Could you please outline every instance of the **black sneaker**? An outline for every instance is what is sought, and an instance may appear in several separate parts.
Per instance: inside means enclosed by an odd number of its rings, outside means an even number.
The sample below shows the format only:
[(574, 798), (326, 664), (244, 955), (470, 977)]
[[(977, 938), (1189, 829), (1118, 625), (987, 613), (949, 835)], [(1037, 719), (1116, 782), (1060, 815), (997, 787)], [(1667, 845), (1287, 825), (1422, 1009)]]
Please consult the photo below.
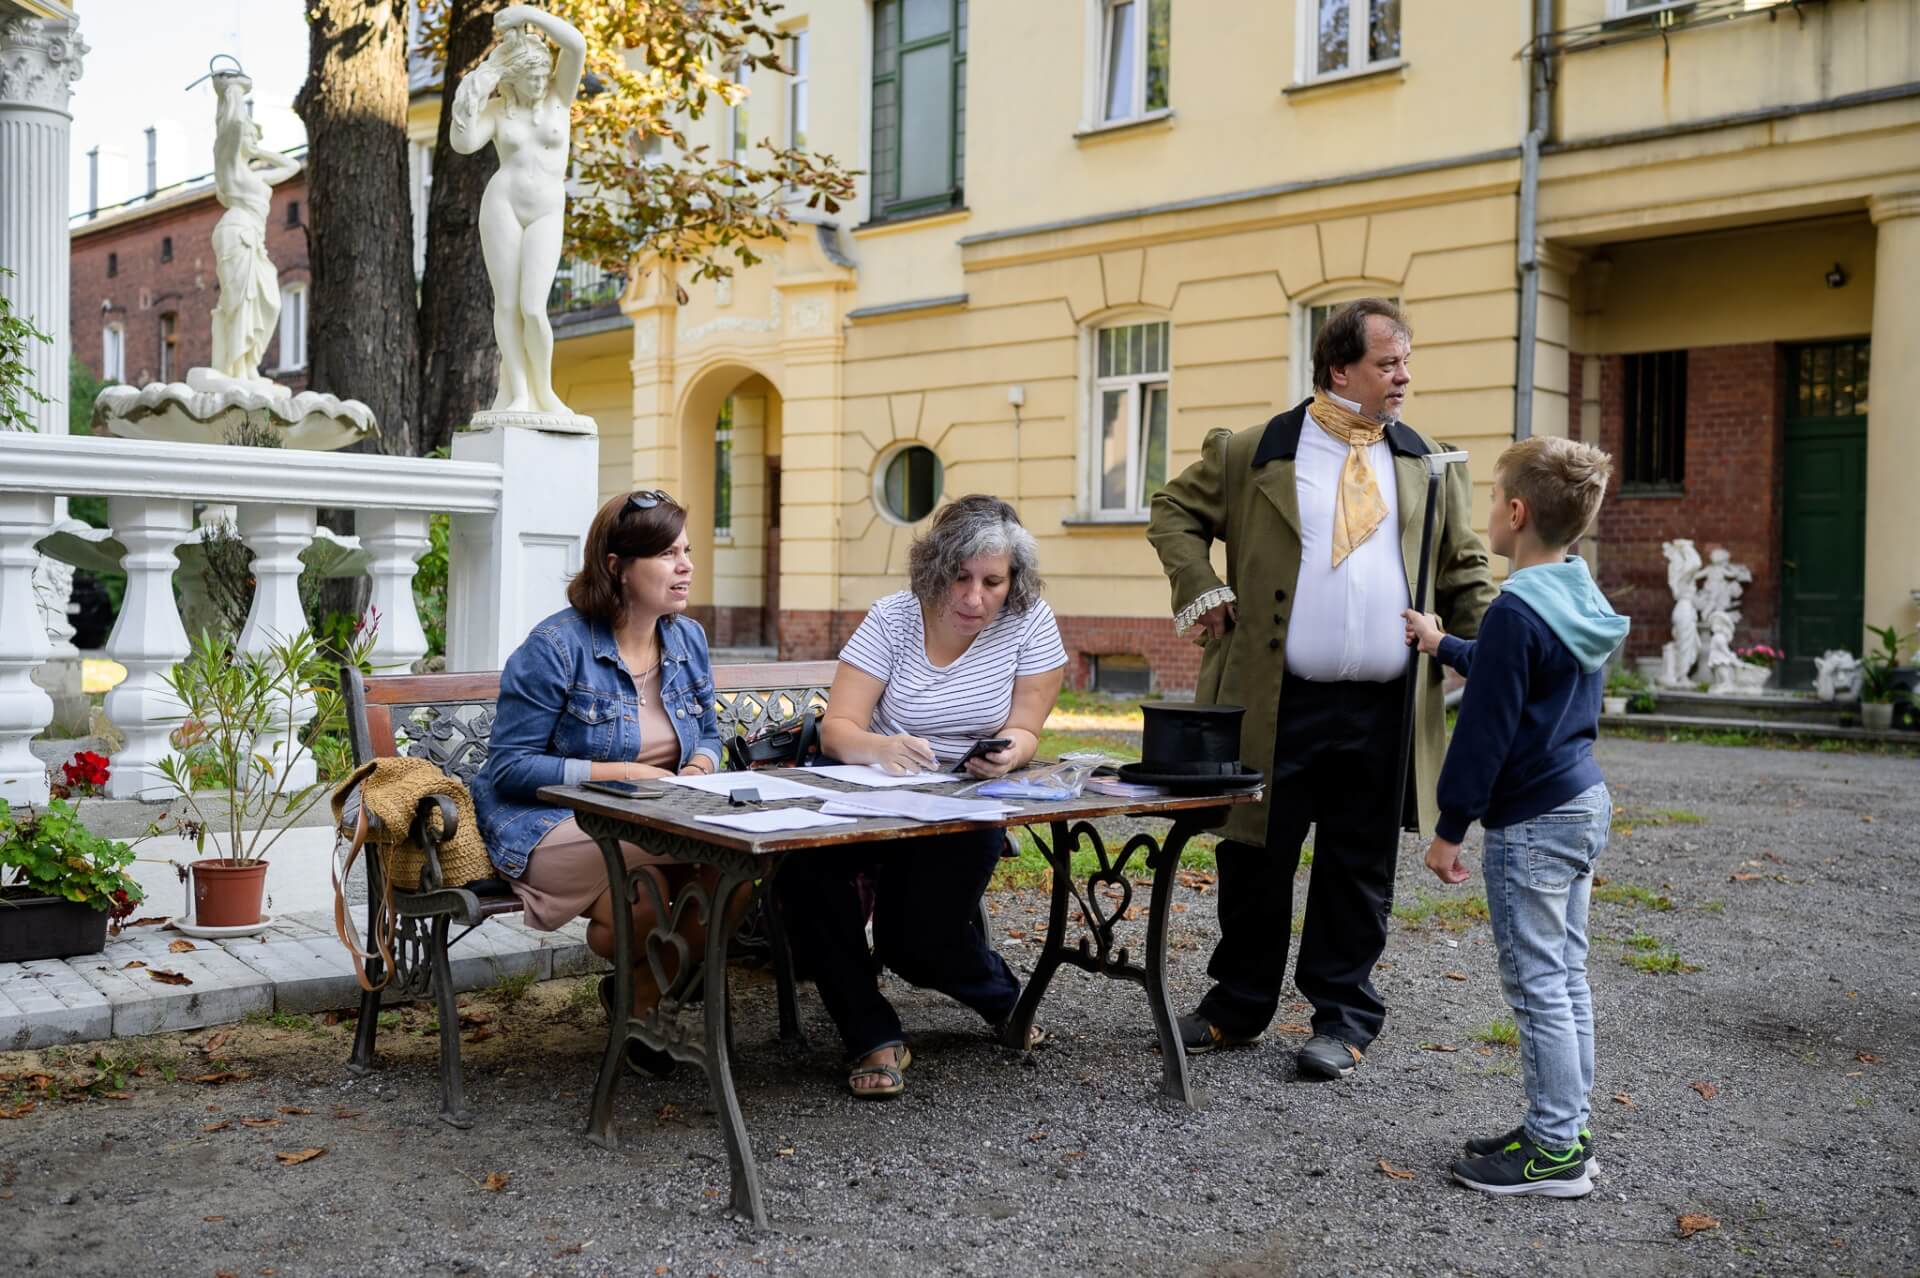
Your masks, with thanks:
[[(1473, 1138), (1466, 1141), (1464, 1147), (1465, 1153), (1470, 1157), (1477, 1158), (1496, 1153), (1510, 1145), (1525, 1139), (1524, 1127), (1518, 1127), (1506, 1133), (1492, 1137)], [(1601, 1171), (1595, 1151), (1595, 1140), (1589, 1128), (1581, 1128), (1579, 1135), (1587, 1173), (1591, 1176), (1598, 1176)]]
[(1329, 1035), (1314, 1034), (1295, 1056), (1299, 1077), (1307, 1080), (1330, 1081), (1348, 1077), (1363, 1059), (1361, 1050), (1342, 1040)]
[(1585, 1197), (1593, 1188), (1580, 1144), (1555, 1154), (1542, 1149), (1524, 1136), (1497, 1151), (1477, 1158), (1456, 1160), (1449, 1169), (1457, 1182), (1490, 1195), (1507, 1196), (1531, 1195), (1561, 1198)]
[(1259, 1032), (1249, 1036), (1232, 1034), (1222, 1030), (1199, 1014), (1195, 1013), (1177, 1018), (1176, 1027), (1185, 1053), (1190, 1056), (1202, 1054), (1216, 1049), (1249, 1046), (1258, 1042), (1262, 1036)]

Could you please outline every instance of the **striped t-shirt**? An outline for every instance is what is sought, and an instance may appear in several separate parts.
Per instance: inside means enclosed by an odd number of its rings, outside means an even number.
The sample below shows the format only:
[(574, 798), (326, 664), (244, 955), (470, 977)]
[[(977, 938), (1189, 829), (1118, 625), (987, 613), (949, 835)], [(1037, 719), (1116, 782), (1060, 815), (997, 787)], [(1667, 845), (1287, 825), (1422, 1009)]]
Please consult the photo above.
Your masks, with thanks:
[(1014, 679), (1059, 669), (1068, 662), (1056, 621), (1046, 602), (1038, 600), (1023, 614), (1002, 609), (956, 661), (941, 669), (927, 659), (921, 603), (907, 590), (878, 599), (843, 649), (839, 659), (885, 683), (868, 728), (879, 735), (910, 734), (927, 740), (944, 766), (951, 766), (966, 754), (976, 740), (996, 736), (1011, 712)]

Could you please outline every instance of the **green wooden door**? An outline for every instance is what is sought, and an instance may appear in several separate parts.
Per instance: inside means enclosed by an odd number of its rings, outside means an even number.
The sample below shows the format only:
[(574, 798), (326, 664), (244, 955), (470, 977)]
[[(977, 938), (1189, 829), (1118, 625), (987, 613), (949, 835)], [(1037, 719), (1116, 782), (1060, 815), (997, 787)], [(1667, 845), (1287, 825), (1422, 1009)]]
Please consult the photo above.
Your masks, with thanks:
[(1812, 659), (1830, 649), (1861, 650), (1863, 615), (1866, 437), (1870, 349), (1867, 340), (1796, 347), (1790, 350), (1785, 432), (1781, 634), (1788, 659), (1787, 682), (1804, 683), (1811, 680)]

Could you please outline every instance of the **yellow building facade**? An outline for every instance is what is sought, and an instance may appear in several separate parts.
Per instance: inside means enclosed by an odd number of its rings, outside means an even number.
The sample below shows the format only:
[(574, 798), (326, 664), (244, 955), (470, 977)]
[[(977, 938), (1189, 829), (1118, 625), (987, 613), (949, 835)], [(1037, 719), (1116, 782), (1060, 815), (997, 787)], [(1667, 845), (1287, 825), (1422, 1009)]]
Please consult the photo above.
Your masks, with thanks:
[(1067, 0), (1011, 7), (953, 0), (798, 0), (781, 13), (795, 76), (754, 72), (742, 107), (698, 122), (717, 148), (797, 139), (866, 173), (854, 205), (794, 233), (729, 282), (680, 288), (656, 263), (635, 269), (612, 322), (561, 340), (556, 371), (563, 395), (601, 422), (603, 489), (664, 486), (693, 508), (703, 616), (719, 644), (776, 645), (783, 657), (831, 656), (873, 600), (904, 583), (907, 546), (939, 499), (982, 490), (1009, 498), (1040, 541), (1043, 572), (1081, 683), (1190, 688), (1198, 653), (1172, 634), (1166, 584), (1142, 533), (1151, 488), (1193, 460), (1207, 429), (1257, 426), (1307, 394), (1309, 335), (1338, 302), (1373, 293), (1400, 299), (1415, 330), (1411, 424), (1468, 450), (1483, 520), (1495, 456), (1519, 431), (1586, 436), (1616, 452), (1623, 478), (1592, 547), (1603, 579), (1656, 652), (1668, 605), (1660, 542), (1688, 535), (1753, 567), (1742, 637), (1785, 642), (1796, 659), (1859, 642), (1862, 623), (1914, 628), (1920, 579), (1920, 363), (1920, 3), (1882, 0), (1775, 5), (1763, 0), (1556, 0), (1541, 27), (1525, 3), (1413, 4), (1390, 0)]

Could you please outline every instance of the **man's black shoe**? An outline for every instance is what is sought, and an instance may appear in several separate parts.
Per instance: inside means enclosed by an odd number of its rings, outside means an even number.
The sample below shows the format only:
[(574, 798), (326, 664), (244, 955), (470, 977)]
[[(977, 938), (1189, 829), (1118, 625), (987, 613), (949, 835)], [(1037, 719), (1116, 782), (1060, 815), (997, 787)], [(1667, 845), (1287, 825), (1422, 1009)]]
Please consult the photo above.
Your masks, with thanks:
[[(1510, 1145), (1525, 1139), (1524, 1127), (1517, 1127), (1506, 1133), (1492, 1137), (1471, 1138), (1465, 1142), (1464, 1149), (1468, 1156), (1476, 1158), (1496, 1153)], [(1598, 1176), (1601, 1171), (1595, 1151), (1595, 1139), (1589, 1128), (1581, 1128), (1579, 1135), (1586, 1168), (1589, 1176)]]
[(1498, 1196), (1534, 1195), (1561, 1198), (1583, 1197), (1593, 1189), (1580, 1144), (1558, 1152), (1544, 1150), (1524, 1136), (1498, 1151), (1478, 1158), (1455, 1160), (1450, 1169), (1455, 1179), (1465, 1186)]
[(1234, 1035), (1223, 1031), (1199, 1014), (1195, 1013), (1177, 1018), (1176, 1025), (1184, 1051), (1189, 1056), (1198, 1055), (1220, 1048), (1249, 1046), (1258, 1042), (1262, 1034), (1257, 1033), (1250, 1036)]
[(1333, 1036), (1314, 1034), (1301, 1049), (1296, 1056), (1297, 1067), (1301, 1077), (1316, 1080), (1335, 1080), (1349, 1076), (1363, 1059), (1361, 1050)]

